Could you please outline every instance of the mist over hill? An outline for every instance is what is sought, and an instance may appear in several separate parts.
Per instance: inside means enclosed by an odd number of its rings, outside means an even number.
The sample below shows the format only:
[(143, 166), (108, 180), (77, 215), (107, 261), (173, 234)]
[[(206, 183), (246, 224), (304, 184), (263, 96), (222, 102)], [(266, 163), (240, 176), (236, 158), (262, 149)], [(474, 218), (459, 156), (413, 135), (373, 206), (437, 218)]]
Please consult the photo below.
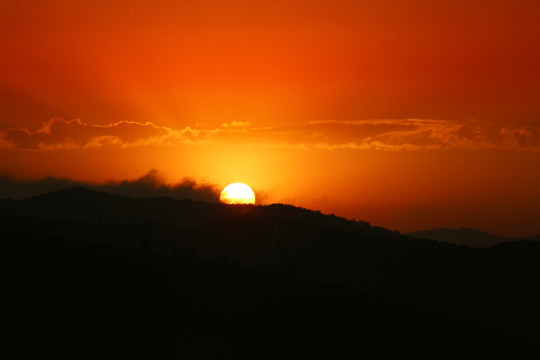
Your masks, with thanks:
[[(76, 187), (21, 200), (0, 200), (0, 225), (3, 230), (1, 246), (4, 301), (4, 312), (6, 353), (34, 355), (43, 350), (54, 351), (56, 342), (44, 344), (55, 336), (67, 336), (67, 329), (72, 328), (84, 335), (68, 334), (75, 347), (88, 345), (90, 332), (103, 331), (96, 348), (114, 347), (122, 350), (135, 338), (149, 358), (197, 354), (206, 339), (221, 346), (227, 357), (280, 357), (285, 348), (270, 340), (273, 336), (299, 352), (314, 355), (323, 350), (330, 356), (337, 346), (344, 354), (350, 351), (359, 356), (417, 354), (432, 358), (453, 358), (467, 356), (479, 358), (535, 358), (540, 344), (540, 297), (535, 284), (540, 274), (540, 242), (514, 241), (483, 249), (410, 237), (360, 221), (354, 221), (284, 204), (260, 206), (234, 205), (159, 197), (155, 198), (132, 198)], [(49, 314), (50, 308), (56, 312), (58, 320), (50, 336), (46, 324), (55, 322)], [(259, 356), (260, 347), (269, 349), (264, 356)], [(154, 334), (145, 335), (148, 327)]]

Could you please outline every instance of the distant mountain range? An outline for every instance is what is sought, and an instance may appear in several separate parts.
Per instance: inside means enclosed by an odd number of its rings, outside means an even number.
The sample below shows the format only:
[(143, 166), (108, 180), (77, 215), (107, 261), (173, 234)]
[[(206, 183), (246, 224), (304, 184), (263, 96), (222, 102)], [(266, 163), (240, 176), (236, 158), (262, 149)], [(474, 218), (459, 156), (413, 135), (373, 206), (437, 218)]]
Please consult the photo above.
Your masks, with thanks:
[(459, 228), (455, 229), (445, 228), (434, 229), (407, 233), (404, 235), (420, 239), (426, 239), (445, 242), (460, 245), (464, 245), (479, 248), (483, 248), (510, 241), (540, 241), (540, 234), (529, 237), (507, 237), (496, 235), (470, 228)]

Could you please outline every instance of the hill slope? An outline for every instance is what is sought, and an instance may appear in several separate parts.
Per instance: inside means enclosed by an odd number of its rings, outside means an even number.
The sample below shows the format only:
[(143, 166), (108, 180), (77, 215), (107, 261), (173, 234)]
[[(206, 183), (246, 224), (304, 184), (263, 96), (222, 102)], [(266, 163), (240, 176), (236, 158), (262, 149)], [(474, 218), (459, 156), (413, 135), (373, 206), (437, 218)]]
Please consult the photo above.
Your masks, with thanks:
[[(255, 273), (264, 278), (269, 276), (277, 282), (268, 291), (276, 291), (286, 308), (288, 290), (274, 290), (284, 278), (294, 283), (308, 281), (314, 282), (317, 293), (348, 291), (361, 291), (394, 304), (417, 308), (422, 313), (434, 314), (460, 326), (483, 328), (511, 342), (524, 342), (540, 346), (540, 316), (536, 304), (540, 303), (540, 295), (534, 285), (540, 273), (537, 260), (540, 256), (539, 243), (517, 242), (481, 249), (413, 238), (362, 222), (352, 221), (314, 211), (281, 204), (265, 206), (232, 205), (176, 200), (168, 198), (136, 199), (105, 194), (77, 188), (19, 201), (0, 201), (0, 226), (3, 230), (2, 246), (6, 265), (4, 276), (14, 279), (26, 268), (30, 269), (29, 277), (60, 267), (55, 276), (69, 274), (85, 261), (73, 260), (91, 255), (98, 258), (89, 266), (94, 269), (102, 263), (102, 257), (112, 252), (103, 265), (123, 272), (125, 253), (141, 258), (135, 268), (146, 267), (146, 259), (157, 258), (151, 268), (160, 269), (166, 277), (184, 276), (169, 267), (177, 263), (184, 267), (196, 263), (208, 269), (236, 269), (223, 271), (233, 282)], [(200, 282), (211, 284), (211, 292), (225, 296), (220, 284), (229, 280), (221, 278), (202, 278), (188, 271), (188, 280), (196, 293)], [(339, 309), (339, 303), (350, 301), (345, 292), (323, 306)], [(83, 271), (98, 291), (110, 291), (99, 288), (102, 280), (99, 270), (96, 279)], [(310, 305), (310, 295), (294, 300), (296, 308)], [(364, 300), (351, 295), (352, 303), (365, 308)], [(390, 325), (409, 333), (412, 329), (404, 329), (397, 324), (399, 316), (393, 313), (396, 318)], [(261, 317), (267, 316), (268, 306), (264, 305), (257, 314)], [(177, 291), (175, 284), (168, 290), (158, 290), (158, 294)], [(478, 340), (466, 336), (465, 343), (478, 344)], [(207, 306), (220, 308), (213, 299)], [(30, 289), (40, 282), (31, 282)]]
[(540, 241), (540, 235), (529, 237), (515, 238), (496, 235), (469, 228), (459, 228), (457, 229), (442, 228), (406, 233), (405, 235), (416, 238), (423, 239), (428, 239), (436, 241), (440, 241), (454, 244), (463, 245), (479, 248), (483, 248), (499, 244), (510, 241), (522, 241), (533, 240)]
[(467, 357), (481, 359), (535, 359), (535, 348), (506, 336), (473, 325), (466, 321), (433, 313), (344, 287), (235, 266), (209, 263), (187, 258), (154, 254), (130, 249), (61, 240), (28, 239), (2, 243), (0, 255), (1, 304), (0, 311), (1, 354), (3, 359), (40, 358), (52, 355), (56, 358), (94, 358), (105, 353), (118, 357), (153, 359), (180, 358), (201, 358), (261, 359), (311, 357), (349, 357), (390, 358), (407, 355), (423, 359), (451, 359)]

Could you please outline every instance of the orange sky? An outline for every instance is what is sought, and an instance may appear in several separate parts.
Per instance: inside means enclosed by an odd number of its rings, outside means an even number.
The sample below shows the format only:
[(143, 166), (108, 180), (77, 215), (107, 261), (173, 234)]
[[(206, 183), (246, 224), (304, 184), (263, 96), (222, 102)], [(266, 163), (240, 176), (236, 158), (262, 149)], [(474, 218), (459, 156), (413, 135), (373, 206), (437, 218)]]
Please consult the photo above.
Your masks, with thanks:
[(87, 181), (134, 179), (156, 168), (171, 183), (186, 177), (221, 186), (239, 180), (252, 186), (265, 202), (286, 202), (406, 231), (443, 226), (467, 226), (507, 235), (529, 235), (540, 232), (540, 46), (539, 3), (532, 1), (263, 1), (6, 1), (0, 6), (0, 173), (24, 179), (54, 176)]

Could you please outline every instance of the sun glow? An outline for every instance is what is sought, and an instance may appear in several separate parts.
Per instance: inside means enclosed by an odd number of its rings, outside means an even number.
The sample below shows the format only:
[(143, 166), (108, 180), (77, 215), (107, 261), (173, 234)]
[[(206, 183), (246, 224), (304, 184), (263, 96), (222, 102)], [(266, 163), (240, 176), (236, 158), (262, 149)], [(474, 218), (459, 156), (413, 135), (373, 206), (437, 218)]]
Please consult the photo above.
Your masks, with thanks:
[(255, 204), (255, 195), (252, 189), (248, 185), (241, 183), (233, 183), (226, 186), (222, 191), (220, 195), (220, 202), (228, 204)]

